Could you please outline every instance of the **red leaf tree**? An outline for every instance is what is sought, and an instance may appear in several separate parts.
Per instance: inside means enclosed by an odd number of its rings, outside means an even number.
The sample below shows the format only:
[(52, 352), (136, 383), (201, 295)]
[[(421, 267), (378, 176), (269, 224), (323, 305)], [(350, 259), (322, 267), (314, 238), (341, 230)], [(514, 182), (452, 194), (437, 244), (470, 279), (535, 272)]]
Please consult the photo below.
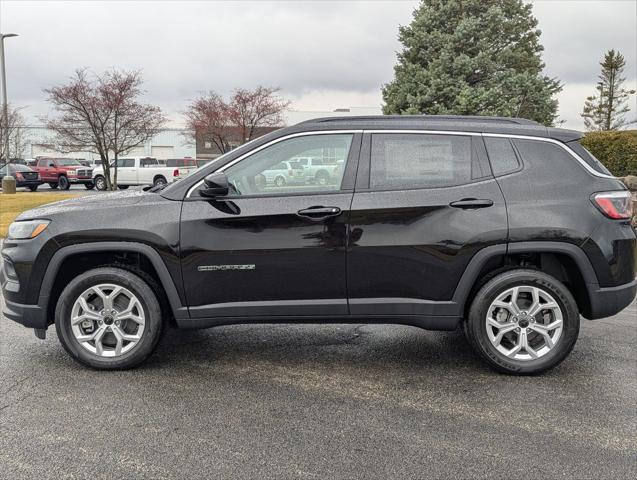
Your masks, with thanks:
[(237, 144), (242, 144), (258, 136), (258, 129), (265, 127), (280, 127), (283, 123), (283, 115), (290, 103), (279, 96), (277, 88), (258, 86), (254, 90), (242, 89), (235, 89), (229, 101), (225, 101), (221, 96), (213, 91), (201, 95), (193, 100), (188, 106), (184, 113), (188, 129), (193, 138), (198, 142), (211, 141), (221, 154), (228, 152)]
[[(55, 118), (47, 120), (47, 127), (55, 133), (53, 144), (62, 152), (87, 151), (100, 156), (108, 188), (112, 190), (117, 188), (117, 158), (135, 148), (144, 144), (157, 134), (167, 121), (158, 107), (143, 103), (138, 98), (144, 93), (142, 89), (143, 80), (140, 73), (114, 70), (108, 71), (101, 75), (89, 75), (86, 70), (78, 70), (68, 83), (45, 90), (49, 100), (58, 114)], [(111, 170), (111, 159), (115, 160), (114, 166)]]

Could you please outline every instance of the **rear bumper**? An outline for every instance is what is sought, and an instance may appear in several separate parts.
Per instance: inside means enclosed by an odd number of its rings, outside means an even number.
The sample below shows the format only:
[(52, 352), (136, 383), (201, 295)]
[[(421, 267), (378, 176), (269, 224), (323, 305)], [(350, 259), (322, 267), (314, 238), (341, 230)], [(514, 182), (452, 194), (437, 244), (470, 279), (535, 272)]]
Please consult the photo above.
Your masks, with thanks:
[(597, 319), (609, 317), (618, 313), (631, 304), (637, 294), (637, 278), (631, 282), (620, 286), (612, 287), (600, 288), (596, 284), (595, 288), (589, 290), (589, 295), (591, 307), (591, 314), (586, 318), (593, 319)]

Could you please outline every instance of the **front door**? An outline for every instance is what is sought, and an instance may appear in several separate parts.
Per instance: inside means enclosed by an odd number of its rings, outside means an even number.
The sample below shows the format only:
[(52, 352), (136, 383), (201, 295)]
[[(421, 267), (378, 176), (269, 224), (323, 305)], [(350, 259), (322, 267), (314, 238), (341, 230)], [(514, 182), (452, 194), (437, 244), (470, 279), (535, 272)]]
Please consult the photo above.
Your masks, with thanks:
[[(221, 200), (212, 200), (199, 196), (196, 189), (183, 204), (181, 224), (181, 245), (183, 281), (192, 318), (343, 315), (348, 313), (346, 286), (346, 264), (345, 253), (348, 217), (353, 193), (353, 184), (360, 143), (360, 135), (342, 132), (331, 134), (309, 134), (276, 140), (221, 169), (226, 173), (232, 186), (230, 195)], [(324, 186), (315, 184), (296, 171), (301, 167), (295, 164), (293, 158), (301, 155), (324, 157), (334, 162), (347, 162), (348, 167)], [(290, 169), (278, 177), (270, 174), (283, 163)]]
[(491, 244), (507, 242), (507, 219), (503, 196), (491, 172), (481, 135), (402, 133), (366, 133), (350, 220), (350, 244), (348, 254), (348, 286), (351, 313), (361, 315), (388, 315), (395, 314), (437, 316), (451, 316), (463, 314), (453, 301), (454, 292), (467, 265), (478, 250)]

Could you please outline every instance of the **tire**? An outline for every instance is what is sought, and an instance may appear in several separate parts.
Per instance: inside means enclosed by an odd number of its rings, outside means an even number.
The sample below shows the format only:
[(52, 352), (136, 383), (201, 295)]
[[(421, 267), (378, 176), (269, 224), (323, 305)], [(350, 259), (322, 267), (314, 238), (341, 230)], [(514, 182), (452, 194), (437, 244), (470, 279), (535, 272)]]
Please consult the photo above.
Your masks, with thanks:
[[(74, 278), (60, 295), (55, 311), (55, 324), (58, 337), (63, 346), (73, 359), (83, 365), (99, 370), (119, 370), (132, 368), (143, 362), (154, 350), (161, 336), (163, 328), (162, 310), (155, 294), (147, 282), (130, 271), (111, 267), (103, 267), (90, 270)], [(128, 294), (134, 295), (136, 302), (133, 311), (135, 316), (144, 318), (143, 326), (131, 319), (119, 320), (116, 315), (99, 315), (100, 308), (104, 307), (101, 299), (90, 290), (101, 285), (123, 287), (122, 293), (117, 294), (112, 308), (122, 314), (124, 309), (129, 305), (130, 298)], [(90, 336), (93, 332), (104, 331), (99, 342), (104, 352), (100, 353), (94, 340), (81, 343), (71, 321), (72, 315), (85, 311), (75, 305), (83, 295), (88, 303), (96, 302), (96, 310), (91, 314), (101, 320), (86, 320), (75, 326), (80, 335)], [(136, 334), (141, 327), (142, 331), (138, 341), (116, 341), (115, 329), (131, 336)], [(121, 351), (118, 355), (115, 347), (121, 343)], [(84, 326), (86, 322), (93, 325), (86, 330)], [(105, 288), (104, 293), (113, 294)], [(75, 307), (81, 310), (74, 311)]]
[[(528, 269), (516, 269), (499, 274), (486, 282), (477, 293), (472, 302), (468, 316), (463, 325), (466, 337), (476, 352), (494, 369), (504, 373), (520, 375), (537, 374), (555, 367), (565, 359), (574, 347), (578, 336), (580, 319), (577, 304), (567, 287), (555, 278), (542, 272)], [(542, 308), (537, 315), (531, 316), (526, 315), (529, 304), (534, 293), (541, 299), (540, 304), (550, 306), (554, 303), (556, 307)], [(517, 305), (521, 313), (511, 313), (510, 303), (515, 303), (512, 296), (506, 297), (516, 287), (521, 287)], [(547, 338), (537, 331), (544, 325), (561, 325), (546, 331), (554, 345), (550, 347)], [(493, 306), (494, 301), (503, 299), (504, 304), (508, 298), (508, 307)], [(511, 354), (503, 351), (513, 352), (520, 344), (524, 345), (528, 342), (529, 350), (523, 346), (517, 353)], [(487, 326), (487, 316), (492, 318), (491, 326)], [(493, 326), (493, 322), (501, 327)], [(557, 320), (561, 317), (561, 323)]]
[(88, 183), (85, 183), (84, 185), (85, 189), (90, 190), (94, 189), (95, 188), (95, 184), (92, 182)]
[(284, 177), (278, 176), (277, 176), (274, 181), (275, 186), (280, 187), (281, 187), (285, 186), (286, 182)]
[(96, 176), (93, 182), (98, 191), (105, 191), (107, 188), (107, 183), (105, 177), (101, 175), (97, 175), (99, 176)]
[(58, 184), (60, 189), (63, 190), (69, 190), (70, 188), (70, 183), (67, 177), (63, 176), (60, 176), (58, 180)]
[(328, 185), (330, 180), (330, 177), (328, 172), (323, 170), (316, 172), (315, 179), (316, 183), (320, 185)]
[(53, 182), (49, 182), (48, 184), (51, 189), (57, 189), (58, 187), (58, 183)]
[(157, 176), (153, 181), (153, 185), (154, 187), (161, 186), (167, 184), (167, 180), (162, 176)]
[(125, 190), (129, 188), (129, 185), (118, 185), (118, 188), (121, 190)]
[(39, 186), (40, 185), (29, 185), (27, 188), (32, 192), (36, 192)]

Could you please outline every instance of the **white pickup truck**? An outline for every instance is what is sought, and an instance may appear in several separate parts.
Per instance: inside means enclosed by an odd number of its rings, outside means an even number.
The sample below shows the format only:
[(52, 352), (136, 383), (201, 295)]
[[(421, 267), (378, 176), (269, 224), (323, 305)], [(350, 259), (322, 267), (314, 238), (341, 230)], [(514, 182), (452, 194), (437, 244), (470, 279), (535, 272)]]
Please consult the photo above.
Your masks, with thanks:
[[(126, 188), (137, 185), (152, 185), (154, 186), (163, 185), (169, 182), (175, 181), (188, 175), (194, 169), (191, 167), (168, 167), (157, 159), (152, 157), (125, 157), (117, 159), (117, 183), (119, 188)], [(93, 169), (93, 182), (98, 190), (106, 190), (107, 185), (102, 166)], [(114, 164), (111, 167), (111, 177), (113, 174), (113, 170)]]

